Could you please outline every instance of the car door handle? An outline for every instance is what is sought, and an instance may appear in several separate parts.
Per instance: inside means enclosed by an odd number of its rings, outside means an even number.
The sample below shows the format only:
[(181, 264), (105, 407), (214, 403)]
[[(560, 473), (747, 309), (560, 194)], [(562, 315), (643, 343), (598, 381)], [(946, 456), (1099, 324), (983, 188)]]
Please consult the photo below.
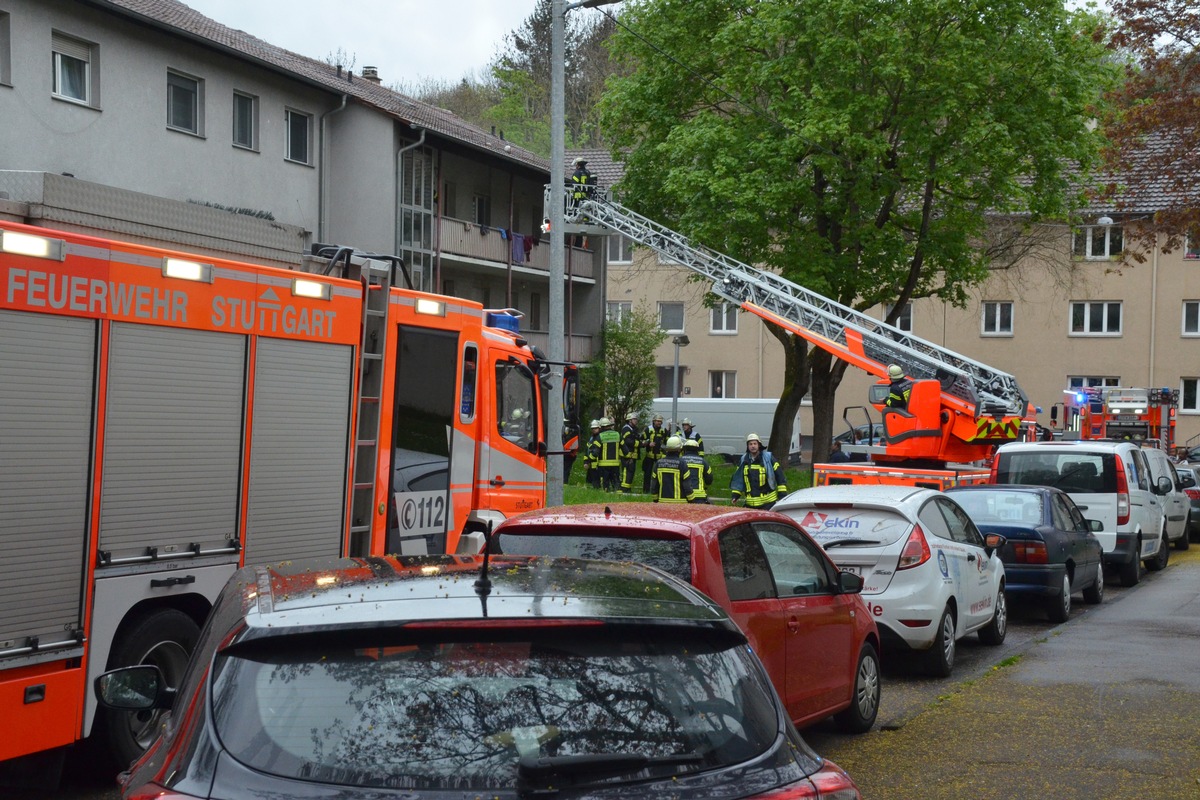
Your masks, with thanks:
[(800, 626), (797, 619), (793, 617), (788, 620), (787, 625), (789, 632), (794, 634), (798, 632)]
[(967, 558), (968, 562), (972, 562), (976, 561), (976, 555), (974, 554), (968, 554)]

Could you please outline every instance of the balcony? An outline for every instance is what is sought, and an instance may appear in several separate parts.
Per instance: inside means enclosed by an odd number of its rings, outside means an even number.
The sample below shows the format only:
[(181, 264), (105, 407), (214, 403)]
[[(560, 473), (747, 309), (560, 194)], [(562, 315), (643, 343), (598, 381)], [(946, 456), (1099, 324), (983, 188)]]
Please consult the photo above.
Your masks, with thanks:
[[(529, 269), (549, 275), (549, 243), (542, 241), (534, 245), (528, 254), (528, 260), (517, 261), (514, 257), (514, 238), (500, 234), (500, 229), (453, 218), (441, 218), (439, 222), (439, 242), (442, 256), (448, 258), (460, 258), (478, 263), (489, 262), (497, 268), (507, 268), (510, 263), (515, 267)], [(593, 248), (569, 247), (567, 253), (567, 276), (594, 279)], [(588, 245), (598, 244), (594, 238)], [(525, 251), (521, 248), (522, 258)]]

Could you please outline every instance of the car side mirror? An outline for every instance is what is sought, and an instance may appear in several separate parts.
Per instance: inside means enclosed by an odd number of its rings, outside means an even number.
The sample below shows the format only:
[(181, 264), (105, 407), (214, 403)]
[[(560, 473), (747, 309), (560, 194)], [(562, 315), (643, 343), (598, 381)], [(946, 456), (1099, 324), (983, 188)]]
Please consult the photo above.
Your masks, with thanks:
[(1156, 493), (1160, 495), (1167, 495), (1173, 490), (1173, 482), (1167, 476), (1161, 476), (1157, 479), (1156, 488)]
[(137, 665), (117, 669), (102, 674), (95, 679), (94, 688), (99, 703), (106, 708), (122, 711), (142, 711), (171, 708), (177, 691), (167, 686), (160, 669), (155, 665)]
[(985, 543), (985, 551), (989, 557), (997, 550), (1001, 548), (1008, 540), (1002, 535), (994, 533), (990, 533), (985, 535), (984, 539)]
[(1092, 519), (1085, 520), (1089, 527), (1092, 532), (1100, 532), (1104, 530), (1104, 526), (1103, 521)]
[(863, 577), (847, 571), (839, 571), (838, 576), (838, 584), (840, 593), (847, 594), (860, 594), (866, 582)]

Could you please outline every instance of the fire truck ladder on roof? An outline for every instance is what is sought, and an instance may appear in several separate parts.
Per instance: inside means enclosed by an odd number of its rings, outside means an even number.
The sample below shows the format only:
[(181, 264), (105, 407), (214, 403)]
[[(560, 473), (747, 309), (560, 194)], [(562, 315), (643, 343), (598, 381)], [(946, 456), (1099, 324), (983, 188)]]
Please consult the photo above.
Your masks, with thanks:
[(398, 268), (408, 280), (408, 272), (398, 257), (358, 253), (342, 247), (331, 255), (326, 274), (336, 272), (341, 277), (360, 280), (362, 287), (362, 313), (356, 422), (353, 440), (350, 511), (351, 515), (349, 556), (365, 556), (370, 554), (372, 523), (375, 512), (375, 491), (380, 444), (379, 440), (383, 383), (383, 364), (387, 335), (388, 306), (393, 272)]
[(625, 236), (710, 279), (713, 293), (763, 318), (779, 324), (831, 353), (879, 377), (885, 377), (889, 364), (899, 364), (911, 379), (933, 379), (944, 373), (952, 380), (943, 384), (943, 391), (973, 404), (976, 416), (1026, 416), (1029, 401), (1014, 377), (898, 329), (802, 287), (775, 274), (743, 264), (727, 256), (689, 241), (686, 237), (616, 203), (605, 193), (582, 199), (567, 197), (566, 218), (568, 233), (572, 226), (602, 227)]

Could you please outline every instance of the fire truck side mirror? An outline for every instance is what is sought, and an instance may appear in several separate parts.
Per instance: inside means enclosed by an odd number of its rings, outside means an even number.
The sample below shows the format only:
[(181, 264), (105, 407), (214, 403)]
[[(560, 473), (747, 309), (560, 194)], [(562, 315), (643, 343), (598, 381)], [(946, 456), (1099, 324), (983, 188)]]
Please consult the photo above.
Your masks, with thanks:
[(1051, 406), (1050, 411), (1050, 419), (1053, 424), (1057, 424), (1058, 418), (1058, 409), (1057, 404)]

